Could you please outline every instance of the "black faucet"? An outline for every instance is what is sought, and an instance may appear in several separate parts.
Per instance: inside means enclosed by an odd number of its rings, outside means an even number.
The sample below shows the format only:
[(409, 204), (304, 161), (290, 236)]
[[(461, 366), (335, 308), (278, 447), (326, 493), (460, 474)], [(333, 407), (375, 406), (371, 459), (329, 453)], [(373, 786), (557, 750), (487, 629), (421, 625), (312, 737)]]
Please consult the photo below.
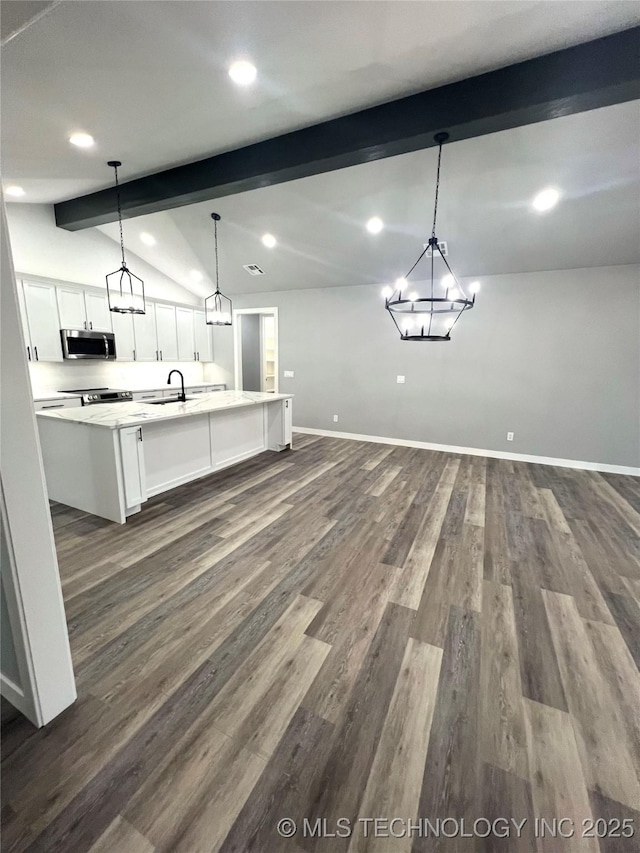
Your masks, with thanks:
[(169, 373), (167, 381), (167, 384), (171, 384), (171, 378), (174, 373), (176, 373), (180, 376), (181, 382), (181, 392), (179, 396), (179, 400), (184, 403), (186, 401), (186, 397), (184, 381), (184, 377), (181, 371), (177, 369), (172, 369)]

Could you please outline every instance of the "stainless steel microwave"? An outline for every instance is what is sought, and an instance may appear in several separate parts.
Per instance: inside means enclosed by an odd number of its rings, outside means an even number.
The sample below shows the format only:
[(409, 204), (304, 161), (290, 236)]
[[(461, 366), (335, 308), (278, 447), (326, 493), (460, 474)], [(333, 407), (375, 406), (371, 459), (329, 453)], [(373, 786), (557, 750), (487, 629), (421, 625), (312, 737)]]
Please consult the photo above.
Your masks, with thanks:
[(64, 329), (60, 332), (64, 359), (91, 359), (116, 360), (115, 334), (108, 332), (88, 331)]

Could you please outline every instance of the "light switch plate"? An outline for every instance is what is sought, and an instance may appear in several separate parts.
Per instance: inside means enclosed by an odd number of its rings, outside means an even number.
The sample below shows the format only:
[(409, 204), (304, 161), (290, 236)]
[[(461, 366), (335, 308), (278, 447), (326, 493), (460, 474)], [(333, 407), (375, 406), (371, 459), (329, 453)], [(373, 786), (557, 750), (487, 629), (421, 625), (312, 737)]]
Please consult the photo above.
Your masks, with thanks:
[(290, 370), (285, 370), (284, 373), (284, 377), (287, 378), (294, 378), (294, 371)]
[(403, 375), (397, 375), (397, 384), (404, 384), (405, 382), (405, 376)]

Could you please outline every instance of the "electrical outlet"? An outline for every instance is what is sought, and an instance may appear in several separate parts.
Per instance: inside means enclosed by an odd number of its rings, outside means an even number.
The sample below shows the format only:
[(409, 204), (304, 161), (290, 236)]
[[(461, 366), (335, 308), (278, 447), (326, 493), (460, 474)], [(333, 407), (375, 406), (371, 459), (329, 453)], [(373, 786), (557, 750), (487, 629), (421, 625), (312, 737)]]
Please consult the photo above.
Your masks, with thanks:
[(337, 414), (334, 414), (333, 417), (333, 422), (338, 422), (339, 418)]
[(284, 373), (284, 377), (287, 378), (294, 378), (294, 371), (290, 370), (285, 370)]
[(403, 375), (397, 375), (397, 384), (405, 384), (405, 376)]
[(514, 439), (514, 432), (510, 431), (508, 432), (507, 433), (507, 441), (513, 441)]

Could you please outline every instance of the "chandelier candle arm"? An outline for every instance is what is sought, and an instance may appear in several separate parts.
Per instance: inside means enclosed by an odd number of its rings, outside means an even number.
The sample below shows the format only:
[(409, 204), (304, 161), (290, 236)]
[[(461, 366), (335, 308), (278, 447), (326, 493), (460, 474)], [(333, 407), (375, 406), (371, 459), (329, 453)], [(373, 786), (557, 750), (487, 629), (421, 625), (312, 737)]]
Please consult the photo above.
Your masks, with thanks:
[(144, 287), (144, 281), (129, 270), (126, 263), (123, 233), (120, 190), (118, 174), (118, 168), (122, 165), (121, 161), (113, 160), (106, 164), (114, 169), (116, 198), (119, 228), (121, 255), (121, 265), (119, 269), (105, 276), (107, 290), (108, 306), (110, 311), (115, 313), (146, 314), (146, 307)]
[(219, 285), (219, 265), (218, 242), (218, 223), (221, 219), (220, 215), (212, 212), (211, 217), (214, 222), (215, 258), (215, 275), (216, 287), (214, 293), (209, 296), (205, 299), (205, 320), (207, 325), (226, 326), (232, 326), (232, 300), (221, 293)]
[[(440, 132), (434, 138), (438, 151), (433, 220), (431, 235), (417, 259), (404, 277), (396, 280), (394, 288), (384, 288), (385, 305), (403, 341), (411, 340), (430, 341), (450, 341), (450, 333), (463, 312), (474, 308), (476, 295), (480, 283), (474, 282), (470, 289), (471, 298), (467, 297), (466, 290), (453, 271), (441, 248), (436, 232), (443, 144), (450, 138), (447, 132)], [(410, 285), (409, 279), (425, 256), (430, 259), (430, 278), (427, 297), (420, 295), (419, 287), (410, 290), (406, 299), (404, 295)], [(436, 259), (443, 264), (444, 273), (438, 282), (435, 270)]]

